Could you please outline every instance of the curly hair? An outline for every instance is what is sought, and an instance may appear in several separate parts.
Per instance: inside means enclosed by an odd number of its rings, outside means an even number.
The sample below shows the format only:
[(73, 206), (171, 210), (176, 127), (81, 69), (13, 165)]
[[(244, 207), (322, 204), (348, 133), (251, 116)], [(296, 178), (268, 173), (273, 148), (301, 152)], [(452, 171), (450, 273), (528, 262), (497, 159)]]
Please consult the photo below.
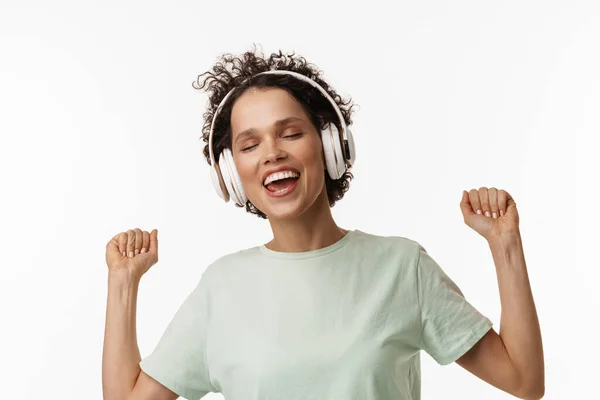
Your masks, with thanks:
[[(201, 74), (192, 85), (195, 89), (203, 90), (210, 93), (206, 112), (203, 114), (204, 122), (202, 130), (202, 138), (205, 143), (203, 153), (209, 165), (211, 164), (208, 145), (211, 125), (216, 111), (221, 101), (230, 91), (234, 90), (222, 108), (215, 123), (213, 140), (215, 160), (218, 164), (218, 158), (225, 147), (231, 149), (232, 145), (230, 120), (233, 104), (245, 91), (252, 87), (265, 88), (280, 88), (285, 90), (295, 98), (305, 110), (318, 133), (329, 123), (333, 123), (341, 130), (337, 115), (331, 104), (318, 90), (309, 84), (289, 75), (264, 75), (253, 77), (258, 73), (271, 70), (287, 70), (303, 74), (323, 87), (339, 107), (346, 124), (350, 126), (353, 105), (351, 99), (344, 101), (319, 75), (323, 73), (313, 64), (307, 63), (306, 59), (292, 52), (291, 54), (273, 53), (267, 58), (254, 47), (253, 51), (247, 51), (239, 56), (228, 53), (222, 54), (210, 71)], [(346, 171), (338, 180), (332, 180), (325, 171), (326, 190), (330, 207), (343, 197), (353, 177), (349, 165)], [(264, 219), (268, 217), (248, 200), (245, 205), (247, 211)]]

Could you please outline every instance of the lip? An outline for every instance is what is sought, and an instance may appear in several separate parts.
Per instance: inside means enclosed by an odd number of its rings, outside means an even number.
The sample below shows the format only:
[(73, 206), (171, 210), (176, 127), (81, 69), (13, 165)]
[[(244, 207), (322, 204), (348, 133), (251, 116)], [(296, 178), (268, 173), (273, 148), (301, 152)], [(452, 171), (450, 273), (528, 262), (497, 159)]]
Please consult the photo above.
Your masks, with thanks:
[(283, 192), (281, 193), (277, 193), (269, 191), (266, 187), (263, 187), (265, 191), (266, 191), (268, 196), (275, 198), (280, 198), (288, 195), (292, 193), (295, 189), (298, 183), (298, 179)]
[(284, 165), (281, 166), (276, 168), (274, 168), (270, 169), (265, 172), (262, 177), (261, 184), (264, 184), (265, 181), (268, 176), (273, 173), (283, 171), (287, 171), (287, 170), (295, 172), (299, 174), (301, 173), (297, 170), (297, 169), (290, 166)]

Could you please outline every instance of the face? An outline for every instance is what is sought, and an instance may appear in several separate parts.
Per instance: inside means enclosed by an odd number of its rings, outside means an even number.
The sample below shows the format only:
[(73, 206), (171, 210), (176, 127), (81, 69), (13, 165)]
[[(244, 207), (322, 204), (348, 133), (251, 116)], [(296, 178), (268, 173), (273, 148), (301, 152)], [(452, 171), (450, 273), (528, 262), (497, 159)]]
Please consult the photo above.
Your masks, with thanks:
[[(324, 173), (325, 168), (323, 151), (320, 137), (300, 103), (288, 92), (279, 88), (251, 88), (239, 97), (234, 104), (231, 112), (232, 152), (236, 168), (240, 176), (246, 195), (251, 202), (271, 219), (297, 218), (320, 201), (327, 201)], [(284, 196), (274, 197), (263, 185), (264, 174), (270, 170), (283, 166), (290, 167), (301, 173), (293, 189)]]

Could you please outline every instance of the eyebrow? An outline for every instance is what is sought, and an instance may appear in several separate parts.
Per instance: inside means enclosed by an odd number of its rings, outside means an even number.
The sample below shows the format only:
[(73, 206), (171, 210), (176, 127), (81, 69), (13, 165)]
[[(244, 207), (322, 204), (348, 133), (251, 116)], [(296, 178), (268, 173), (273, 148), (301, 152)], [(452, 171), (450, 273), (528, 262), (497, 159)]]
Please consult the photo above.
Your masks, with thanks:
[[(292, 116), (293, 117), (289, 117), (282, 119), (278, 120), (272, 124), (276, 127), (279, 127), (288, 124), (288, 123), (298, 121), (302, 122), (304, 121), (300, 118)], [(235, 140), (234, 143), (238, 141), (243, 137), (256, 134), (256, 130), (254, 128), (250, 128), (248, 129), (243, 131), (237, 135)]]

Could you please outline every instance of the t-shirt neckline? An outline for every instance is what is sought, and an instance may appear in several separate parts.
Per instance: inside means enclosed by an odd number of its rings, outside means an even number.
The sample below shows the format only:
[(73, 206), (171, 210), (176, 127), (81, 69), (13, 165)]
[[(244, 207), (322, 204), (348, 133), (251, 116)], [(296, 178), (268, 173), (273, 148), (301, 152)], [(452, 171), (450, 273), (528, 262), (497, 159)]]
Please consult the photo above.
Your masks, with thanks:
[(283, 252), (277, 251), (267, 248), (264, 244), (259, 246), (260, 252), (265, 255), (271, 257), (287, 259), (301, 259), (312, 258), (325, 255), (339, 249), (348, 243), (350, 240), (356, 233), (356, 229), (349, 229), (347, 233), (338, 241), (328, 246), (319, 249), (303, 252)]

